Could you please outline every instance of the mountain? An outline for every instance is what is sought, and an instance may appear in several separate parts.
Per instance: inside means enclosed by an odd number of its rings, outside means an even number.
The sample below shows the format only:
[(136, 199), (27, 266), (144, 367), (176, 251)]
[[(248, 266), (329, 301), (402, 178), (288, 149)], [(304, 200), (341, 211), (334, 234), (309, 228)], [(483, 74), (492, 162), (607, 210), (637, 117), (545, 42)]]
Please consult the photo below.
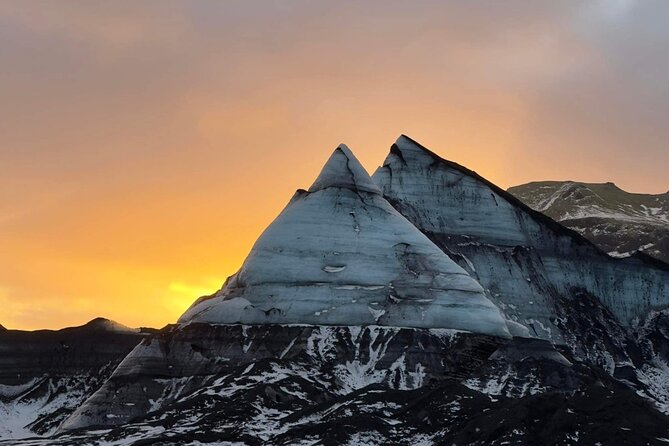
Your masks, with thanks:
[(566, 445), (577, 444), (667, 444), (669, 436), (669, 266), (640, 253), (616, 260), (576, 232), (564, 227), (463, 166), (444, 159), (404, 135), (394, 143), (384, 163), (371, 178), (346, 146), (337, 147), (311, 188), (299, 191), (257, 241), (240, 269), (217, 293), (198, 299), (176, 323), (144, 338), (121, 362), (107, 380), (58, 426), (58, 434), (16, 443), (36, 445), (125, 444), (402, 444), (528, 444)]
[[(566, 228), (542, 214), (531, 209), (513, 196), (463, 166), (443, 159), (404, 135), (393, 146), (384, 164), (373, 176), (385, 196), (397, 209), (481, 283), (488, 295), (518, 326), (515, 335), (541, 338), (566, 347), (576, 356), (598, 366), (613, 376), (624, 376), (630, 381), (630, 369), (634, 370), (634, 380), (640, 391), (654, 394), (661, 404), (667, 404), (667, 385), (648, 384), (648, 374), (664, 373), (662, 360), (657, 360), (655, 350), (647, 345), (647, 336), (639, 336), (640, 327), (649, 324), (659, 331), (664, 330), (648, 320), (663, 319), (669, 300), (669, 265), (639, 253), (624, 259), (613, 259), (577, 233)], [(644, 348), (647, 362), (641, 358)]]
[[(151, 379), (139, 383), (128, 377), (163, 376), (162, 364), (170, 363), (169, 377), (188, 380), (190, 389), (204, 385), (199, 376), (229, 373), (230, 362), (236, 367), (241, 363), (275, 357), (278, 351), (284, 357), (303, 355), (310, 344), (320, 343), (319, 352), (326, 348), (328, 340), (319, 338), (320, 329), (283, 330), (271, 336), (265, 334), (269, 324), (341, 327), (342, 346), (334, 358), (309, 357), (302, 369), (340, 368), (334, 364), (341, 364), (339, 382), (329, 383), (335, 393), (356, 389), (360, 383), (369, 384), (396, 379), (374, 368), (377, 363), (349, 366), (346, 360), (354, 360), (345, 344), (358, 345), (364, 337), (385, 338), (392, 344), (400, 327), (422, 329), (423, 345), (444, 345), (443, 330), (457, 330), (486, 335), (469, 341), (474, 344), (494, 343), (485, 337), (510, 338), (506, 322), (499, 310), (485, 295), (481, 286), (392, 207), (348, 148), (340, 146), (334, 152), (309, 190), (299, 190), (279, 216), (258, 239), (239, 272), (230, 278), (218, 293), (198, 300), (179, 320), (179, 324), (164, 341), (144, 343), (123, 361), (109, 381), (63, 425), (64, 430), (99, 424), (122, 424), (152, 408), (173, 402), (168, 389), (175, 384)], [(418, 344), (406, 351), (378, 351), (373, 359), (388, 366), (393, 365), (405, 387), (416, 387), (430, 374), (443, 372), (444, 367), (435, 356), (440, 350), (422, 352)], [(222, 324), (241, 324), (261, 327), (250, 331), (217, 328)], [(230, 338), (243, 344), (241, 352), (234, 343), (221, 351), (221, 340)], [(375, 331), (367, 333), (362, 327), (377, 326)], [(130, 408), (116, 401), (133, 404)], [(153, 390), (138, 392), (140, 387)], [(432, 334), (428, 329), (442, 330)], [(228, 358), (221, 365), (220, 357)]]
[(311, 187), (297, 192), (288, 205), (258, 239), (239, 272), (228, 280), (224, 288), (213, 296), (197, 301), (179, 320), (181, 324), (190, 322), (264, 324), (270, 323), (289, 324), (295, 323), (340, 326), (381, 326), (458, 329), (498, 336), (510, 336), (498, 308), (489, 301), (480, 285), (392, 207), (348, 148), (342, 145), (336, 149)]
[(638, 250), (669, 263), (669, 193), (655, 195), (630, 193), (622, 190), (612, 183), (585, 183), (569, 181), (533, 182), (509, 188), (508, 191), (532, 208), (545, 214), (583, 235), (612, 256), (628, 256)]
[(116, 366), (145, 335), (108, 319), (97, 318), (82, 326), (56, 330), (23, 331), (19, 330), (0, 330), (0, 425), (0, 439), (36, 435), (51, 435), (68, 415), (105, 382)]
[(481, 283), (493, 300), (497, 302), (512, 319), (524, 327), (521, 331), (539, 337), (556, 341), (563, 339), (553, 310), (559, 299), (570, 299), (575, 294), (593, 296), (624, 325), (630, 325), (635, 319), (644, 317), (652, 309), (665, 308), (669, 302), (669, 265), (653, 261), (643, 254), (624, 259), (612, 259), (583, 237), (528, 207), (513, 196), (463, 166), (443, 159), (406, 136), (401, 136), (393, 146), (383, 166), (376, 171), (374, 178), (391, 204)]
[(79, 327), (66, 328), (63, 330), (69, 330), (93, 332), (127, 333), (125, 334), (136, 333), (142, 331), (138, 328), (131, 328), (114, 321), (104, 318), (98, 317)]

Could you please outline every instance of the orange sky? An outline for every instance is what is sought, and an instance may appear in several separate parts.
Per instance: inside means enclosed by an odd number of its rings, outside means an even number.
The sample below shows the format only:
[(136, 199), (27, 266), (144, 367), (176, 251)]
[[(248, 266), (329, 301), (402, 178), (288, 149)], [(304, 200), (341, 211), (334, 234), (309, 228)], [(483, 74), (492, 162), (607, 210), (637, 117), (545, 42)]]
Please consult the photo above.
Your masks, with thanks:
[(669, 122), (668, 2), (620, 0), (580, 2), (545, 1), (401, 2), (226, 1), (38, 2), (19, 0), (0, 3), (0, 322), (10, 328), (57, 328), (104, 316), (132, 326), (160, 326), (174, 321), (197, 296), (215, 291), (239, 267), (255, 239), (283, 207), (296, 188), (308, 187), (333, 149), (342, 141), (349, 145), (370, 172), (381, 163), (395, 137), (404, 132), (444, 156), (472, 168), (503, 187), (539, 179), (610, 180), (631, 191), (662, 193), (669, 189), (667, 177)]

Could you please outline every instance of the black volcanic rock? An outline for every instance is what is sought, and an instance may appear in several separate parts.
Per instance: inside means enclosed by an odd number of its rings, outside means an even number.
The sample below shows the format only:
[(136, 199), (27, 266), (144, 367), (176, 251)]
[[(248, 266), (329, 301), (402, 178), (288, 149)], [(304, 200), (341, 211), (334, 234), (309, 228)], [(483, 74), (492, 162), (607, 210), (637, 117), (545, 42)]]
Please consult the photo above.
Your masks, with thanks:
[(62, 377), (97, 369), (111, 361), (117, 361), (123, 357), (141, 340), (142, 336), (137, 330), (128, 329), (112, 330), (108, 328), (114, 325), (124, 327), (114, 322), (100, 318), (78, 327), (72, 327), (59, 330), (41, 330), (33, 331), (7, 330), (0, 332), (0, 384), (16, 385), (47, 374)]
[[(595, 444), (620, 445), (661, 445), (669, 428), (669, 418), (655, 410), (650, 403), (603, 371), (555, 349), (548, 341), (521, 339), (492, 341), (480, 335), (446, 333), (436, 336), (423, 329), (404, 329), (393, 331), (380, 327), (358, 330), (345, 327), (245, 327), (235, 326), (207, 327), (203, 325), (181, 330), (171, 328), (146, 344), (155, 344), (162, 353), (153, 364), (155, 368), (149, 375), (135, 368), (136, 375), (112, 378), (101, 391), (122, 396), (117, 409), (100, 414), (119, 416), (123, 402), (130, 405), (125, 388), (132, 386), (140, 397), (145, 391), (165, 399), (156, 412), (144, 409), (117, 427), (93, 431), (73, 431), (41, 442), (32, 440), (30, 444), (75, 445), (92, 441), (123, 442), (131, 438), (139, 444), (171, 445), (176, 444), (239, 442), (250, 445), (335, 444), (437, 444), (486, 445), (490, 444), (551, 445)], [(195, 374), (159, 365), (167, 357), (177, 357), (189, 350), (209, 352), (209, 374)], [(408, 364), (430, 364), (433, 376), (416, 389), (406, 379), (411, 369), (392, 367), (403, 354), (413, 357)], [(355, 370), (370, 379), (351, 389), (346, 386)], [(169, 386), (156, 388), (155, 370), (169, 370), (173, 376), (159, 378)], [(206, 338), (211, 342), (193, 346), (191, 340)], [(382, 379), (372, 379), (377, 372)]]
[[(214, 325), (193, 323), (183, 326), (173, 326), (142, 342), (118, 367), (108, 382), (67, 420), (62, 429), (71, 429), (100, 424), (119, 425), (143, 416), (153, 408), (160, 408), (175, 402), (174, 398), (204, 389), (222, 377), (244, 378), (238, 374), (247, 367), (254, 368), (259, 362), (268, 363), (267, 377), (288, 373), (308, 380), (315, 379), (312, 385), (326, 389), (324, 396), (345, 394), (371, 384), (378, 384), (388, 388), (417, 388), (430, 382), (467, 376), (482, 364), (504, 339), (442, 329), (435, 330), (383, 327), (344, 327), (277, 325), (252, 326), (234, 325)], [(176, 382), (184, 382), (175, 394), (173, 387)]]

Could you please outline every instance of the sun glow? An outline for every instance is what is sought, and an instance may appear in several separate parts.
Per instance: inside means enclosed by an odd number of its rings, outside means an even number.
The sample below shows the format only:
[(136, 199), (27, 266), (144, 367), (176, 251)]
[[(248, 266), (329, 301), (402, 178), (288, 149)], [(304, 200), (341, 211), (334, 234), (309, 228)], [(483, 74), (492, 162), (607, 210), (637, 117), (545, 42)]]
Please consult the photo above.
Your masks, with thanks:
[[(0, 82), (0, 324), (15, 328), (60, 328), (103, 316), (130, 326), (161, 326), (173, 322), (200, 295), (212, 293), (239, 267), (264, 228), (279, 214), (296, 189), (309, 186), (336, 145), (346, 143), (370, 173), (383, 161), (393, 141), (403, 132), (446, 158), (469, 167), (504, 188), (533, 180), (566, 179), (594, 182), (614, 181), (624, 189), (642, 192), (666, 192), (667, 132), (665, 24), (661, 20), (628, 29), (620, 24), (633, 18), (639, 2), (622, 2), (613, 18), (604, 5), (563, 7), (556, 1), (519, 9), (497, 1), (484, 8), (464, 8), (457, 2), (431, 2), (428, 7), (399, 2), (265, 2), (184, 2), (176, 15), (163, 2), (125, 3), (0, 1), (0, 21), (11, 37), (0, 39)], [(603, 45), (601, 36), (616, 34), (624, 44)]]

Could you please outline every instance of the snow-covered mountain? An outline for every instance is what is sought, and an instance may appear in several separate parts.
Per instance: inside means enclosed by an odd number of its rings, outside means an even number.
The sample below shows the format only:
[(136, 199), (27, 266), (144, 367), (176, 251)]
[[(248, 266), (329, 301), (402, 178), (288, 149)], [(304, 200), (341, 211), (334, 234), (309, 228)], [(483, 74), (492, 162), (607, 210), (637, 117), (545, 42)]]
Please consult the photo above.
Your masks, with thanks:
[(534, 209), (547, 215), (583, 235), (609, 254), (615, 256), (626, 256), (638, 250), (669, 263), (669, 193), (655, 195), (630, 193), (622, 190), (612, 183), (586, 183), (567, 181), (545, 181), (530, 183), (509, 188), (508, 191)]
[(82, 326), (53, 331), (49, 330), (27, 331), (0, 329), (0, 439), (53, 434), (62, 421), (105, 382), (117, 365), (148, 332), (129, 328), (108, 319), (97, 318)]
[(581, 236), (531, 208), (472, 171), (440, 157), (404, 135), (398, 139), (372, 179), (344, 145), (337, 148), (310, 189), (299, 191), (256, 243), (241, 268), (216, 294), (198, 299), (176, 323), (143, 340), (119, 364), (106, 382), (59, 425), (59, 435), (25, 440), (19, 444), (47, 445), (102, 444), (455, 444), (667, 444), (669, 435), (669, 266), (641, 254), (624, 259), (612, 258)]
[(231, 278), (220, 292), (196, 302), (178, 321), (183, 324), (189, 322), (262, 324), (272, 323), (347, 326), (379, 326), (458, 329), (505, 337), (510, 336), (498, 308), (485, 296), (482, 287), (389, 204), (348, 148), (342, 145), (336, 149), (311, 188), (297, 192), (288, 205), (259, 238), (239, 272)]

